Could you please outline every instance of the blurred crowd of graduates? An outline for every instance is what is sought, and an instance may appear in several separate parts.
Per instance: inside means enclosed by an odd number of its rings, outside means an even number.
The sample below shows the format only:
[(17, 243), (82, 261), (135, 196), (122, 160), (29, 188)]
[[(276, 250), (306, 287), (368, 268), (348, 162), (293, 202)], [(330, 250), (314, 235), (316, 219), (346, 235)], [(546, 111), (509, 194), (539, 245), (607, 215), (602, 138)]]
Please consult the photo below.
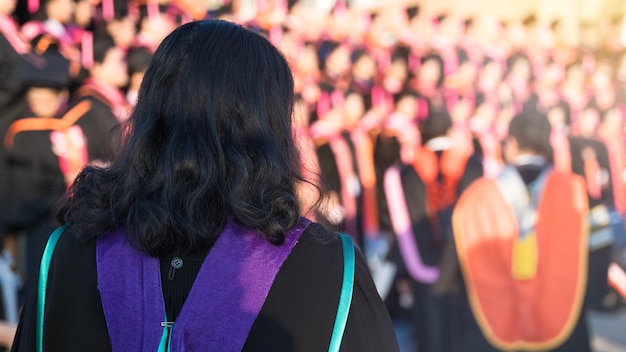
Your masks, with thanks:
[[(307, 215), (353, 236), (375, 265), (377, 255), (383, 253), (382, 263), (391, 259), (396, 242), (390, 213), (396, 207), (385, 199), (384, 174), (391, 165), (415, 163), (422, 144), (445, 135), (446, 143), (470, 152), (485, 177), (496, 177), (505, 165), (501, 144), (506, 140), (510, 121), (518, 114), (542, 114), (550, 121), (552, 160), (556, 169), (571, 171), (585, 177), (591, 209), (599, 205), (620, 216), (626, 215), (626, 57), (617, 21), (598, 45), (560, 41), (558, 22), (544, 23), (531, 15), (524, 19), (503, 21), (489, 16), (459, 17), (450, 12), (430, 13), (418, 5), (395, 4), (353, 8), (341, 0), (323, 17), (311, 10), (305, 2), (280, 0), (235, 1), (143, 0), (32, 0), (26, 1), (0, 0), (0, 181), (0, 225), (4, 249), (0, 267), (20, 274), (2, 282), (3, 319), (15, 324), (19, 305), (36, 281), (38, 264), (46, 239), (54, 228), (49, 216), (52, 206), (88, 162), (104, 165), (114, 157), (123, 133), (122, 125), (137, 98), (142, 75), (161, 40), (178, 25), (197, 19), (222, 19), (238, 22), (258, 31), (281, 49), (292, 68), (297, 96), (294, 109), (294, 135), (300, 147), (303, 170), (308, 180), (322, 184), (323, 202)], [(606, 267), (611, 260), (626, 265), (617, 236), (601, 246)], [(390, 289), (381, 288), (381, 293), (398, 301), (389, 303), (392, 315), (410, 305), (402, 296), (402, 281)], [(610, 306), (606, 272), (602, 278), (590, 277), (589, 282), (602, 288), (596, 307)], [(318, 190), (303, 183), (301, 195), (305, 208), (317, 204)], [(25, 287), (19, 295), (4, 287)]]

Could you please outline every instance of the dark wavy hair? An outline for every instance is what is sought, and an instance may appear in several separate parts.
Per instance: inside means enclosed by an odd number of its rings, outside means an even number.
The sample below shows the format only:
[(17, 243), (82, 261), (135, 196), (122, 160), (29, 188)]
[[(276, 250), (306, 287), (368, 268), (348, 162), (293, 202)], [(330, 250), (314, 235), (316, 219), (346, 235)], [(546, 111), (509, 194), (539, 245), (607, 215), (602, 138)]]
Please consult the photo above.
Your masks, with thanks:
[(78, 177), (56, 210), (56, 220), (61, 223), (69, 222), (77, 228), (80, 237), (88, 240), (123, 226), (130, 241), (155, 256), (175, 251), (186, 253), (211, 246), (231, 215), (240, 225), (258, 229), (268, 241), (278, 245), (284, 241), (284, 232), (296, 225), (300, 215), (295, 189), (296, 183), (302, 181), (291, 128), (294, 92), (292, 75), (286, 60), (270, 42), (258, 34), (230, 22), (208, 20), (185, 24), (174, 31), (162, 42), (150, 63), (140, 88), (137, 105), (124, 129), (125, 138), (119, 158), (107, 167), (88, 166)]

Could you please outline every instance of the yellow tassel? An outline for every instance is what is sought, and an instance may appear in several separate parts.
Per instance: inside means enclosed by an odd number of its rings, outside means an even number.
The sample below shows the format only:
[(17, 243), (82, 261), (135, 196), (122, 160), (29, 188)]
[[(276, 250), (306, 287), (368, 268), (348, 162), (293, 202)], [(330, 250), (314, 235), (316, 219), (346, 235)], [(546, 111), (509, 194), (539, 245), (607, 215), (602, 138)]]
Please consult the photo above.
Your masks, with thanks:
[(515, 242), (513, 252), (512, 274), (515, 279), (520, 280), (528, 280), (533, 278), (536, 276), (538, 260), (537, 245), (537, 240), (535, 232), (531, 232), (522, 238), (518, 238)]

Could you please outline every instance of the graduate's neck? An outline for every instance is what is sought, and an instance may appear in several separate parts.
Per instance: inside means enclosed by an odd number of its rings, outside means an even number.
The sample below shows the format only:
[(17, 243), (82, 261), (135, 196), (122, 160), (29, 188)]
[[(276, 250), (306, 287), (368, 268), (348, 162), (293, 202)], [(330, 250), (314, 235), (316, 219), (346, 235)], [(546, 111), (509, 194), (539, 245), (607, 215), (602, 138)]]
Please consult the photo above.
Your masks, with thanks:
[(531, 150), (527, 150), (521, 149), (518, 153), (513, 160), (513, 164), (517, 166), (526, 165), (530, 165), (543, 166), (547, 164), (547, 159), (543, 156)]

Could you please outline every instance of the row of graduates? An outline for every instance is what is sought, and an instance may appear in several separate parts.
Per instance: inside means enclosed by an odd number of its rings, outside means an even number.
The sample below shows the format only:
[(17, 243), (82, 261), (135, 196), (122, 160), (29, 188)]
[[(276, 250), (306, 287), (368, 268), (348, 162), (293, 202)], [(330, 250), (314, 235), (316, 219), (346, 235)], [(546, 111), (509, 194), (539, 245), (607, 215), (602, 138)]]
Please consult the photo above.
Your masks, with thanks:
[[(565, 157), (558, 154), (553, 129), (546, 115), (538, 112), (523, 112), (511, 121), (502, 155), (505, 162), (494, 176), (485, 176), (485, 156), (459, 140), (448, 112), (432, 109), (426, 118), (416, 123), (405, 121), (394, 130), (384, 130), (374, 136), (355, 128), (334, 134), (325, 119), (312, 125), (313, 133), (324, 132), (325, 139), (316, 139), (319, 170), (329, 186), (331, 204), (317, 214), (317, 218), (354, 236), (367, 254), (380, 293), (397, 323), (408, 322), (411, 330), (405, 348), (432, 351), (520, 349), (525, 350), (590, 350), (586, 319), (586, 309), (606, 309), (609, 297), (617, 297), (608, 284), (609, 266), (620, 252), (614, 242), (623, 235), (623, 221), (613, 205), (611, 172), (606, 149), (596, 138), (568, 137), (569, 150)], [(566, 156), (570, 161), (570, 170), (559, 165)], [(304, 162), (314, 166), (309, 154), (303, 154)], [(600, 196), (592, 192), (595, 186), (600, 186)], [(623, 275), (623, 266), (617, 270)]]
[[(486, 39), (478, 33), (479, 24), (443, 14), (434, 19), (418, 8), (400, 8), (392, 17), (372, 16), (371, 28), (388, 28), (390, 19), (395, 25), (397, 40), (387, 46), (376, 34), (368, 33), (359, 41), (336, 26), (319, 36), (310, 36), (302, 43), (293, 32), (284, 32), (282, 44), (287, 55), (295, 56), (293, 67), (301, 102), (300, 135), (306, 135), (304, 163), (320, 173), (329, 186), (331, 203), (325, 215), (331, 225), (342, 221), (343, 230), (353, 234), (365, 248), (368, 240), (383, 232), (394, 233), (389, 219), (385, 219), (386, 206), (376, 205), (384, 200), (385, 171), (400, 157), (403, 163), (419, 165), (422, 158), (430, 161), (433, 157), (420, 151), (431, 137), (417, 128), (418, 122), (440, 113), (450, 115), (452, 122), (447, 142), (435, 141), (474, 152), (481, 165), (483, 175), (490, 178), (500, 175), (505, 163), (502, 146), (507, 137), (510, 121), (518, 114), (539, 114), (547, 116), (551, 126), (550, 140), (555, 168), (562, 172), (573, 172), (584, 177), (593, 216), (594, 235), (590, 243), (592, 270), (600, 274), (590, 276), (588, 300), (593, 308), (601, 309), (620, 300), (607, 286), (607, 271), (619, 272), (610, 283), (625, 296), (623, 247), (625, 240), (621, 218), (626, 214), (624, 121), (626, 116), (623, 49), (612, 34), (608, 35), (604, 47), (592, 48), (581, 42), (576, 46), (561, 44), (555, 39), (556, 27), (541, 28), (533, 17), (522, 23), (511, 22), (504, 29), (501, 23), (486, 21), (491, 37)], [(430, 196), (427, 201), (436, 203), (435, 209), (450, 207), (460, 190), (453, 181), (445, 190)], [(436, 182), (437, 173), (431, 170), (419, 172), (423, 182)], [(345, 18), (336, 6), (332, 19)], [(390, 147), (389, 140), (395, 138), (402, 147)], [(621, 264), (621, 268), (611, 265), (611, 260)]]
[[(483, 170), (470, 172), (494, 179), (505, 167), (503, 144), (508, 137), (509, 124), (514, 116), (522, 114), (546, 115), (550, 124), (551, 159), (558, 171), (575, 173), (584, 177), (595, 231), (591, 242), (589, 289), (587, 295), (588, 307), (601, 309), (618, 304), (622, 299), (612, 289), (626, 295), (623, 218), (626, 209), (624, 185), (625, 164), (623, 51), (613, 42), (600, 50), (580, 44), (576, 46), (557, 45), (555, 41), (542, 41), (531, 36), (535, 22), (530, 18), (523, 27), (510, 22), (503, 32), (497, 25), (492, 28), (493, 40), (481, 41), (476, 32), (477, 24), (467, 20), (463, 25), (451, 16), (441, 15), (434, 21), (414, 8), (403, 9), (393, 18), (400, 28), (396, 43), (386, 46), (372, 33), (360, 41), (341, 33), (341, 29), (332, 27), (327, 36), (313, 36), (293, 46), (289, 31), (283, 35), (283, 51), (296, 57), (293, 64), (297, 90), (301, 98), (298, 136), (302, 137), (303, 163), (320, 174), (329, 187), (330, 203), (319, 217), (353, 235), (371, 256), (373, 270), (387, 270), (373, 254), (395, 244), (386, 234), (399, 235), (391, 220), (398, 206), (398, 197), (388, 206), (385, 173), (397, 160), (413, 166), (421, 183), (444, 184), (443, 189), (427, 195), (419, 186), (409, 185), (405, 198), (409, 209), (421, 209), (416, 218), (395, 220), (413, 225), (446, 209), (449, 218), (456, 199), (471, 180), (442, 181), (432, 154), (423, 152), (423, 148), (433, 138), (416, 126), (435, 115), (449, 115), (452, 121), (445, 140), (433, 139), (435, 151), (453, 147), (472, 152)], [(453, 158), (438, 166), (456, 174), (463, 163)], [(443, 233), (451, 226), (448, 218), (438, 225), (431, 219), (430, 223)], [(419, 37), (420, 23), (432, 27), (428, 37)], [(610, 290), (607, 284), (609, 268), (613, 275)], [(374, 18), (371, 28), (379, 28), (379, 18)], [(395, 261), (402, 266), (404, 257), (398, 256)], [(426, 270), (431, 281), (436, 273)], [(390, 279), (381, 277), (383, 287)], [(416, 236), (424, 232), (415, 228)]]
[[(368, 254), (380, 292), (397, 322), (408, 320), (413, 329), (406, 348), (430, 351), (509, 349), (532, 350), (590, 350), (585, 309), (606, 309), (620, 300), (614, 289), (626, 296), (623, 254), (624, 232), (624, 125), (623, 86), (614, 52), (591, 53), (583, 48), (534, 48), (510, 45), (495, 54), (478, 45), (467, 50), (453, 44), (453, 56), (433, 46), (418, 52), (415, 46), (397, 46), (381, 51), (340, 41), (322, 40), (304, 43), (293, 69), (300, 80), (299, 128), (304, 164), (319, 172), (328, 185), (331, 202), (317, 217), (353, 235)], [(504, 172), (506, 161), (517, 164), (523, 182), (514, 182), (516, 193), (508, 201), (522, 204), (522, 215), (505, 219), (510, 242), (491, 251), (518, 248), (510, 238), (529, 238), (527, 244), (537, 240), (531, 234), (539, 226), (533, 214), (522, 220), (524, 213), (537, 214), (540, 196), (547, 178), (548, 163), (561, 174), (578, 174), (580, 178), (562, 180), (571, 190), (554, 190), (565, 206), (582, 202), (578, 187), (584, 182), (584, 203), (590, 208), (552, 212), (546, 209), (562, 207), (560, 202), (542, 205), (543, 217), (554, 218), (547, 235), (553, 242), (547, 249), (540, 245), (541, 258), (513, 260), (505, 256), (487, 263), (504, 270), (505, 281), (488, 269), (476, 274), (493, 285), (510, 286), (510, 291), (493, 290), (493, 300), (500, 294), (527, 298), (509, 298), (514, 307), (493, 305), (510, 311), (491, 313), (496, 322), (485, 319), (476, 300), (476, 288), (465, 289), (468, 278), (461, 278), (460, 255), (453, 241), (453, 208), (464, 189), (481, 177), (506, 183), (512, 172)], [(547, 261), (539, 271), (521, 265), (522, 277), (550, 281), (561, 286), (522, 293), (514, 286), (515, 278), (505, 263), (529, 263)], [(533, 137), (539, 138), (539, 147), (526, 148), (520, 158), (504, 156), (513, 116), (542, 116), (518, 120), (516, 142), (533, 143)], [(539, 330), (552, 324), (561, 328), (557, 337), (515, 335), (517, 329)], [(592, 235), (587, 243), (583, 230), (566, 226), (575, 216), (591, 227)], [(550, 253), (559, 250), (560, 241), (569, 259)], [(533, 313), (522, 317), (510, 310), (530, 309)], [(504, 329), (511, 342), (495, 334), (493, 330)], [(536, 313), (542, 309), (554, 315), (556, 320)], [(470, 57), (483, 49), (485, 53), (479, 61)], [(480, 197), (473, 196), (477, 209), (481, 209)], [(482, 225), (493, 235), (493, 225)], [(615, 274), (609, 288), (608, 272)], [(535, 198), (531, 205), (524, 205), (525, 199)], [(493, 222), (503, 216), (495, 210)], [(557, 269), (565, 260), (572, 265)], [(482, 220), (487, 215), (478, 213), (473, 214)], [(481, 256), (494, 258), (488, 250)]]

